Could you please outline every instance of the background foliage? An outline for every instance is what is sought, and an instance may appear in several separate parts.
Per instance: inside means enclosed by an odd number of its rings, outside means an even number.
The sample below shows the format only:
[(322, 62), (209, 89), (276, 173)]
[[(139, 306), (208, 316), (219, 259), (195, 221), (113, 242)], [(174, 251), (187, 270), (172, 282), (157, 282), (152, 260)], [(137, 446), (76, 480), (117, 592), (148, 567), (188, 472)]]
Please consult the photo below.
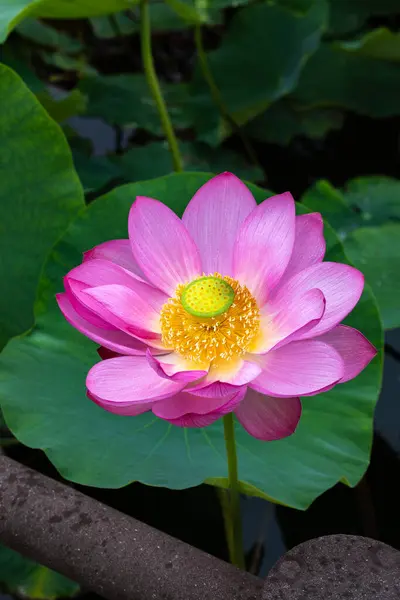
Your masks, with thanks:
[[(251, 183), (258, 202), (275, 192), (291, 189), (300, 201), (299, 212), (310, 210), (324, 214), (330, 259), (354, 264), (364, 272), (368, 286), (361, 302), (348, 321), (363, 331), (380, 350), (383, 330), (400, 326), (400, 184), (396, 177), (399, 162), (389, 158), (397, 152), (400, 109), (400, 9), (395, 0), (150, 0), (154, 60), (187, 173), (171, 176), (172, 162), (155, 105), (143, 74), (139, 43), (140, 13), (137, 0), (2, 0), (0, 7), (0, 174), (0, 275), (6, 293), (0, 296), (0, 349), (7, 344), (0, 358), (0, 403), (7, 426), (0, 420), (0, 432), (31, 447), (43, 449), (65, 479), (101, 487), (120, 487), (133, 480), (180, 489), (206, 481), (217, 486), (227, 485), (221, 423), (200, 431), (174, 429), (145, 415), (132, 420), (108, 414), (84, 399), (84, 374), (97, 358), (94, 346), (67, 325), (54, 305), (54, 292), (60, 290), (63, 273), (80, 261), (82, 251), (106, 239), (126, 236), (126, 213), (137, 192), (156, 196), (180, 214), (193, 193), (212, 173), (229, 170)], [(303, 421), (293, 438), (265, 445), (238, 429), (242, 491), (302, 509), (339, 480), (355, 486), (369, 464), (373, 411), (380, 391), (382, 359), (380, 355), (360, 377), (318, 398), (306, 398)], [(47, 600), (77, 593), (77, 585), (0, 547), (0, 586), (20, 595)], [(315, 167), (330, 163), (329, 180), (319, 179), (325, 168)], [(99, 451), (106, 436), (110, 440), (106, 454)], [(391, 134), (396, 151), (386, 148)]]

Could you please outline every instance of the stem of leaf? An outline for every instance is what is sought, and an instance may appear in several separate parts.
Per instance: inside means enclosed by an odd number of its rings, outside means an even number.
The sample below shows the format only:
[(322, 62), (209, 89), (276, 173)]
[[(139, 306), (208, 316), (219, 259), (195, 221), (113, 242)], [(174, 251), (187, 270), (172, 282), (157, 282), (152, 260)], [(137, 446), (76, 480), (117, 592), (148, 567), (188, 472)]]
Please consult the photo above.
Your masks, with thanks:
[(240, 498), (238, 474), (236, 449), (234, 423), (233, 413), (229, 413), (223, 417), (224, 427), (224, 433), (226, 449), (228, 468), (229, 503), (228, 510), (224, 510), (224, 514), (231, 562), (239, 568), (245, 569), (245, 565), (240, 504)]
[(151, 27), (148, 0), (141, 0), (140, 9), (141, 7), (141, 48), (144, 71), (146, 79), (158, 111), (164, 132), (168, 142), (170, 151), (172, 155), (174, 170), (178, 172), (183, 171), (183, 161), (180, 152), (177, 139), (172, 125), (157, 77), (154, 66), (151, 43)]
[(195, 44), (199, 61), (200, 68), (203, 76), (210, 90), (211, 96), (223, 119), (228, 123), (231, 128), (240, 138), (249, 161), (262, 170), (255, 151), (239, 125), (232, 116), (226, 106), (209, 66), (207, 55), (204, 49), (202, 35), (202, 30), (200, 22), (195, 24), (194, 34)]

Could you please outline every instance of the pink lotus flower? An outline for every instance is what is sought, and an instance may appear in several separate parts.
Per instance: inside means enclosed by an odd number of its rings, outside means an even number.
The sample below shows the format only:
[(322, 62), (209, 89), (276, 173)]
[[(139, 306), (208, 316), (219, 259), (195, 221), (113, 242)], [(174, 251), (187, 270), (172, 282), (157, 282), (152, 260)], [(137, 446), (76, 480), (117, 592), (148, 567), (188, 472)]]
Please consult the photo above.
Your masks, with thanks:
[(293, 434), (301, 415), (300, 397), (318, 394), (355, 377), (376, 354), (376, 350), (359, 331), (339, 324), (358, 302), (364, 286), (364, 276), (352, 266), (323, 261), (325, 250), (322, 219), (319, 213), (295, 216), (295, 202), (288, 192), (268, 199), (258, 206), (248, 188), (232, 174), (223, 173), (202, 186), (191, 200), (181, 220), (168, 207), (153, 198), (137, 197), (129, 214), (129, 239), (105, 242), (86, 253), (82, 264), (71, 270), (65, 278), (65, 292), (56, 296), (65, 317), (74, 327), (101, 346), (99, 353), (104, 360), (93, 367), (87, 377), (88, 396), (106, 410), (122, 415), (137, 415), (150, 410), (159, 417), (173, 424), (186, 427), (203, 427), (233, 410), (245, 429), (254, 437), (264, 440), (274, 440)]

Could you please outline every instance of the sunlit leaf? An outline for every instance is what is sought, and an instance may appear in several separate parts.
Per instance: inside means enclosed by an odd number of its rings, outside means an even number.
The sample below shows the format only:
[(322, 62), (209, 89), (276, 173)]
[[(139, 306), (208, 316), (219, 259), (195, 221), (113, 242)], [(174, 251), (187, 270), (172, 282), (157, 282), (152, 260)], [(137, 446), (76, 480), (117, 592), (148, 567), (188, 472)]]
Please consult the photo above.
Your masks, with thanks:
[(2, 216), (0, 226), (0, 274), (3, 292), (0, 296), (0, 349), (11, 336), (21, 333), (33, 325), (33, 305), (41, 268), (50, 249), (65, 229), (72, 218), (83, 206), (83, 192), (73, 167), (71, 154), (62, 132), (18, 76), (6, 66), (0, 64), (0, 154), (1, 176), (0, 204)]
[(69, 0), (2, 0), (0, 6), (0, 43), (4, 42), (7, 36), (12, 29), (25, 18), (30, 17), (59, 18), (69, 19), (90, 17), (105, 14), (112, 13), (131, 8), (138, 3), (138, 0), (75, 0), (72, 2)]

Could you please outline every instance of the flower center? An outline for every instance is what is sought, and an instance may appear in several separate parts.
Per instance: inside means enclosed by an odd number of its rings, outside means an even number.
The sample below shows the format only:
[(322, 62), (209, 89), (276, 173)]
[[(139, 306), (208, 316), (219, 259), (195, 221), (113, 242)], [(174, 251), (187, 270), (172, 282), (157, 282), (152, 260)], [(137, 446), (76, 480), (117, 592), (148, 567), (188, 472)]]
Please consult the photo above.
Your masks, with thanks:
[(168, 300), (162, 308), (160, 319), (163, 342), (165, 346), (174, 350), (187, 360), (204, 365), (213, 361), (218, 364), (243, 355), (248, 351), (259, 330), (259, 310), (256, 302), (247, 287), (232, 278), (216, 273), (212, 276), (206, 276), (196, 279), (185, 286), (178, 286), (175, 297)]
[(184, 308), (189, 314), (199, 317), (215, 317), (227, 311), (234, 301), (235, 293), (233, 288), (223, 279), (214, 276), (198, 278), (188, 284), (183, 290), (181, 294), (181, 302)]

